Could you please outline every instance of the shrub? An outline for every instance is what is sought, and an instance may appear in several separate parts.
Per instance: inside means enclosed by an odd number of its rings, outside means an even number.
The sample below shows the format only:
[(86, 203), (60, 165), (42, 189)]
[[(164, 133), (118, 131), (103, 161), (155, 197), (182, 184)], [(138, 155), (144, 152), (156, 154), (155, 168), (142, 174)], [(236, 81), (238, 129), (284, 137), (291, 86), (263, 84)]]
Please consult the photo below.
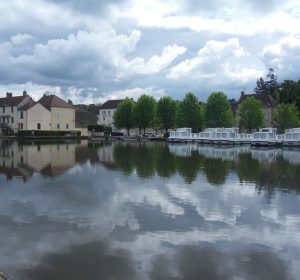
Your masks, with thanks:
[(17, 136), (21, 137), (32, 136), (54, 136), (52, 137), (61, 136), (80, 136), (82, 132), (78, 131), (63, 131), (45, 130), (21, 130), (17, 132)]

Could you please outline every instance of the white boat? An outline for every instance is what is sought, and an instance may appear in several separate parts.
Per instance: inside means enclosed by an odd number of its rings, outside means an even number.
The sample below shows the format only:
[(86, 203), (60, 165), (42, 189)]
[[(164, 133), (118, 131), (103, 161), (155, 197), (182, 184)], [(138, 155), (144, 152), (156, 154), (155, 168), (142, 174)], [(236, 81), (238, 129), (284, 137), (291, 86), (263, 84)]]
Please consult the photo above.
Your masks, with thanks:
[(205, 144), (209, 144), (213, 143), (213, 133), (215, 133), (216, 129), (214, 128), (208, 128), (198, 134), (198, 143)]
[(189, 142), (193, 141), (191, 139), (192, 129), (190, 128), (179, 128), (171, 131), (168, 139), (169, 142)]
[(259, 129), (259, 131), (252, 134), (251, 137), (251, 146), (275, 146), (277, 143), (276, 132), (276, 128), (261, 128), (263, 129)]
[(283, 135), (283, 140), (282, 142), (283, 146), (294, 147), (300, 147), (300, 128), (292, 128), (294, 129), (289, 129), (285, 130), (284, 137)]
[(216, 128), (215, 132), (213, 134), (213, 143), (217, 145), (234, 145), (236, 144), (236, 140), (238, 136), (238, 128)]
[(238, 135), (237, 133), (236, 144), (244, 145), (242, 144), (250, 144), (251, 142), (251, 134), (243, 133), (239, 133)]

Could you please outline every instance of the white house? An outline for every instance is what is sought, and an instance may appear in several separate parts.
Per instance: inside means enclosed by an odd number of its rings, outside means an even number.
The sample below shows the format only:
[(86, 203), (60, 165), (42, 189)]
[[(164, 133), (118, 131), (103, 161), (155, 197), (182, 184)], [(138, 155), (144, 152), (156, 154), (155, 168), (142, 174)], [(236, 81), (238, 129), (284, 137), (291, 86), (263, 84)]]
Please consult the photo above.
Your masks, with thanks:
[[(28, 95), (26, 91), (25, 92), (24, 90), (23, 95), (17, 96), (13, 96), (13, 94), (11, 93), (6, 93), (6, 97), (2, 98), (0, 98), (0, 124), (1, 132), (9, 131), (9, 130), (15, 133), (16, 132), (22, 127), (23, 120), (24, 116), (23, 113), (19, 113), (19, 108), (31, 102), (33, 102), (32, 98)], [(21, 129), (24, 129), (24, 125), (23, 128)]]
[(100, 108), (99, 110), (98, 121), (97, 123), (100, 125), (103, 125), (111, 127), (114, 129), (113, 115), (117, 108), (120, 102), (124, 101), (122, 100), (109, 100), (103, 104)]

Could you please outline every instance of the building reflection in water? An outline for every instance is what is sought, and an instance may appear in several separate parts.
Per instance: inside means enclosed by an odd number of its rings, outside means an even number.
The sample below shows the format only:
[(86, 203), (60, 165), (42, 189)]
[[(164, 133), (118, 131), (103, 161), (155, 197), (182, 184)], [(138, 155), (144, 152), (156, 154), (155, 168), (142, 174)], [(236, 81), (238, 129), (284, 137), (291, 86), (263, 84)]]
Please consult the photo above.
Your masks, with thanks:
[(179, 174), (188, 183), (194, 182), (198, 176), (205, 175), (207, 181), (213, 185), (223, 185), (231, 171), (237, 175), (241, 182), (255, 182), (258, 187), (282, 187), (299, 189), (297, 182), (300, 180), (300, 150), (278, 149), (253, 149), (248, 146), (232, 147), (224, 147), (204, 146), (193, 144), (139, 143), (106, 142), (92, 143), (86, 141), (68, 142), (55, 142), (49, 143), (37, 142), (0, 141), (0, 173), (5, 174), (8, 181), (14, 177), (21, 177), (25, 182), (35, 173), (48, 177), (54, 177), (64, 174), (77, 164), (84, 164), (88, 162), (92, 165), (101, 164), (108, 169), (121, 171), (125, 175), (137, 174), (141, 178), (147, 179), (156, 176), (167, 178)]

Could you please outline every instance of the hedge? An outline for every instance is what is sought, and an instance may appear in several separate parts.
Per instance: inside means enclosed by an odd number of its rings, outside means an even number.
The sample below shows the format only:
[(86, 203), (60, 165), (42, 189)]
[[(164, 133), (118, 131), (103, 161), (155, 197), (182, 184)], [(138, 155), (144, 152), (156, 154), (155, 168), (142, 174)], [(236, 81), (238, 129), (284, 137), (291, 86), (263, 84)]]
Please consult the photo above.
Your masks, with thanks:
[(110, 134), (112, 130), (112, 128), (107, 126), (101, 125), (89, 125), (88, 127), (88, 131), (93, 132), (103, 132), (107, 134)]
[(82, 132), (78, 131), (62, 131), (44, 130), (21, 130), (17, 132), (17, 136), (25, 137), (26, 136), (80, 136)]

